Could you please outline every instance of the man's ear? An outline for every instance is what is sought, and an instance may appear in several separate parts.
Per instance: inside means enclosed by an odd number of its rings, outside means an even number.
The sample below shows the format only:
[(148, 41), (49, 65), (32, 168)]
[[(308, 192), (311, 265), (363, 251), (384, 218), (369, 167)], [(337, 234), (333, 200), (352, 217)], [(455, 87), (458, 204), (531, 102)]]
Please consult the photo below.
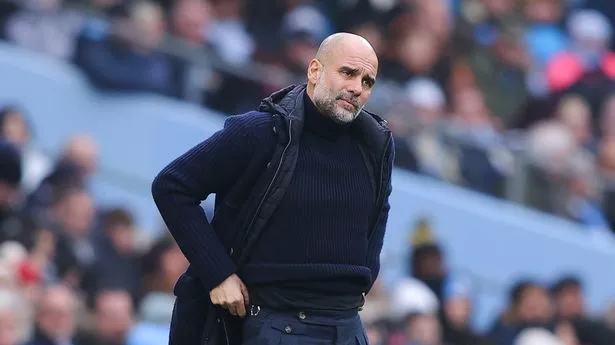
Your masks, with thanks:
[(322, 69), (323, 67), (319, 60), (315, 59), (312, 59), (309, 64), (308, 66), (307, 77), (308, 81), (312, 84), (316, 84), (320, 76), (320, 73), (322, 73)]

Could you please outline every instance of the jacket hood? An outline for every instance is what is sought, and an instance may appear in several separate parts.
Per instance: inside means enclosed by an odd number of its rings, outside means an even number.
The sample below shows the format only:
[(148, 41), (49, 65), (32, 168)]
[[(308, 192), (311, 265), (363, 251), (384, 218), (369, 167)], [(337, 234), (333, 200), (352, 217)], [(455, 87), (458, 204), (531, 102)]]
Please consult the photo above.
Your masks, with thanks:
[(302, 108), (303, 97), (302, 96), (306, 89), (306, 84), (300, 85), (292, 85), (273, 93), (269, 96), (261, 101), (261, 102), (257, 110), (274, 114), (279, 114), (286, 117), (291, 117), (298, 107)]

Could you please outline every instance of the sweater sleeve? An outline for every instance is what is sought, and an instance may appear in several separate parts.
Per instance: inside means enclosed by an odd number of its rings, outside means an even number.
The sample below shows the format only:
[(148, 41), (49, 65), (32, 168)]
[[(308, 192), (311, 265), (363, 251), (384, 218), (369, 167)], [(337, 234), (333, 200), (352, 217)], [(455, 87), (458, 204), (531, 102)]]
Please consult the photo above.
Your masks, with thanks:
[(229, 117), (225, 122), (224, 128), (174, 160), (157, 175), (152, 184), (152, 193), (154, 201), (171, 234), (197, 274), (205, 288), (209, 291), (218, 285), (237, 270), (225, 248), (207, 219), (205, 212), (199, 205), (211, 193), (222, 193), (230, 188), (241, 175), (251, 158), (256, 143), (254, 136), (249, 134), (254, 128), (254, 119), (241, 115), (236, 117)]
[(391, 175), (394, 161), (394, 147), (392, 139), (390, 145), (388, 148), (387, 166), (389, 179), (382, 208), (380, 212), (374, 229), (371, 237), (368, 242), (367, 259), (367, 265), (371, 272), (372, 280), (371, 284), (373, 285), (377, 278), (380, 270), (380, 256), (383, 245), (384, 237), (390, 208), (389, 197), (392, 191)]

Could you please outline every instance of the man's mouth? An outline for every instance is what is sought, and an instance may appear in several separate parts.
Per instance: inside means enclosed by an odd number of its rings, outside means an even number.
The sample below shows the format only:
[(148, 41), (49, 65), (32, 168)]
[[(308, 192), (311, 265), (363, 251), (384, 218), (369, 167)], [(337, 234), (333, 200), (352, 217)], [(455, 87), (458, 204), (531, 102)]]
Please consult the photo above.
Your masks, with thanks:
[(344, 106), (348, 107), (352, 107), (354, 109), (358, 108), (357, 107), (357, 105), (353, 102), (349, 100), (343, 98), (337, 99), (342, 102)]

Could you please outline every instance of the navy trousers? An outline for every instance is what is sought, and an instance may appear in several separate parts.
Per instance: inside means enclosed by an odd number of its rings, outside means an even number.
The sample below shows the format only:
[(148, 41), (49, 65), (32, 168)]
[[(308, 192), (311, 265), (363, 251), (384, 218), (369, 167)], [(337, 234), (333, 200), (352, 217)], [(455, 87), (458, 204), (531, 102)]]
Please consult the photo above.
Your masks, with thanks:
[(348, 313), (344, 315), (329, 315), (298, 311), (299, 312), (281, 312), (263, 308), (254, 305), (250, 307), (243, 326), (243, 345), (368, 345), (367, 337), (362, 323), (358, 313)]

